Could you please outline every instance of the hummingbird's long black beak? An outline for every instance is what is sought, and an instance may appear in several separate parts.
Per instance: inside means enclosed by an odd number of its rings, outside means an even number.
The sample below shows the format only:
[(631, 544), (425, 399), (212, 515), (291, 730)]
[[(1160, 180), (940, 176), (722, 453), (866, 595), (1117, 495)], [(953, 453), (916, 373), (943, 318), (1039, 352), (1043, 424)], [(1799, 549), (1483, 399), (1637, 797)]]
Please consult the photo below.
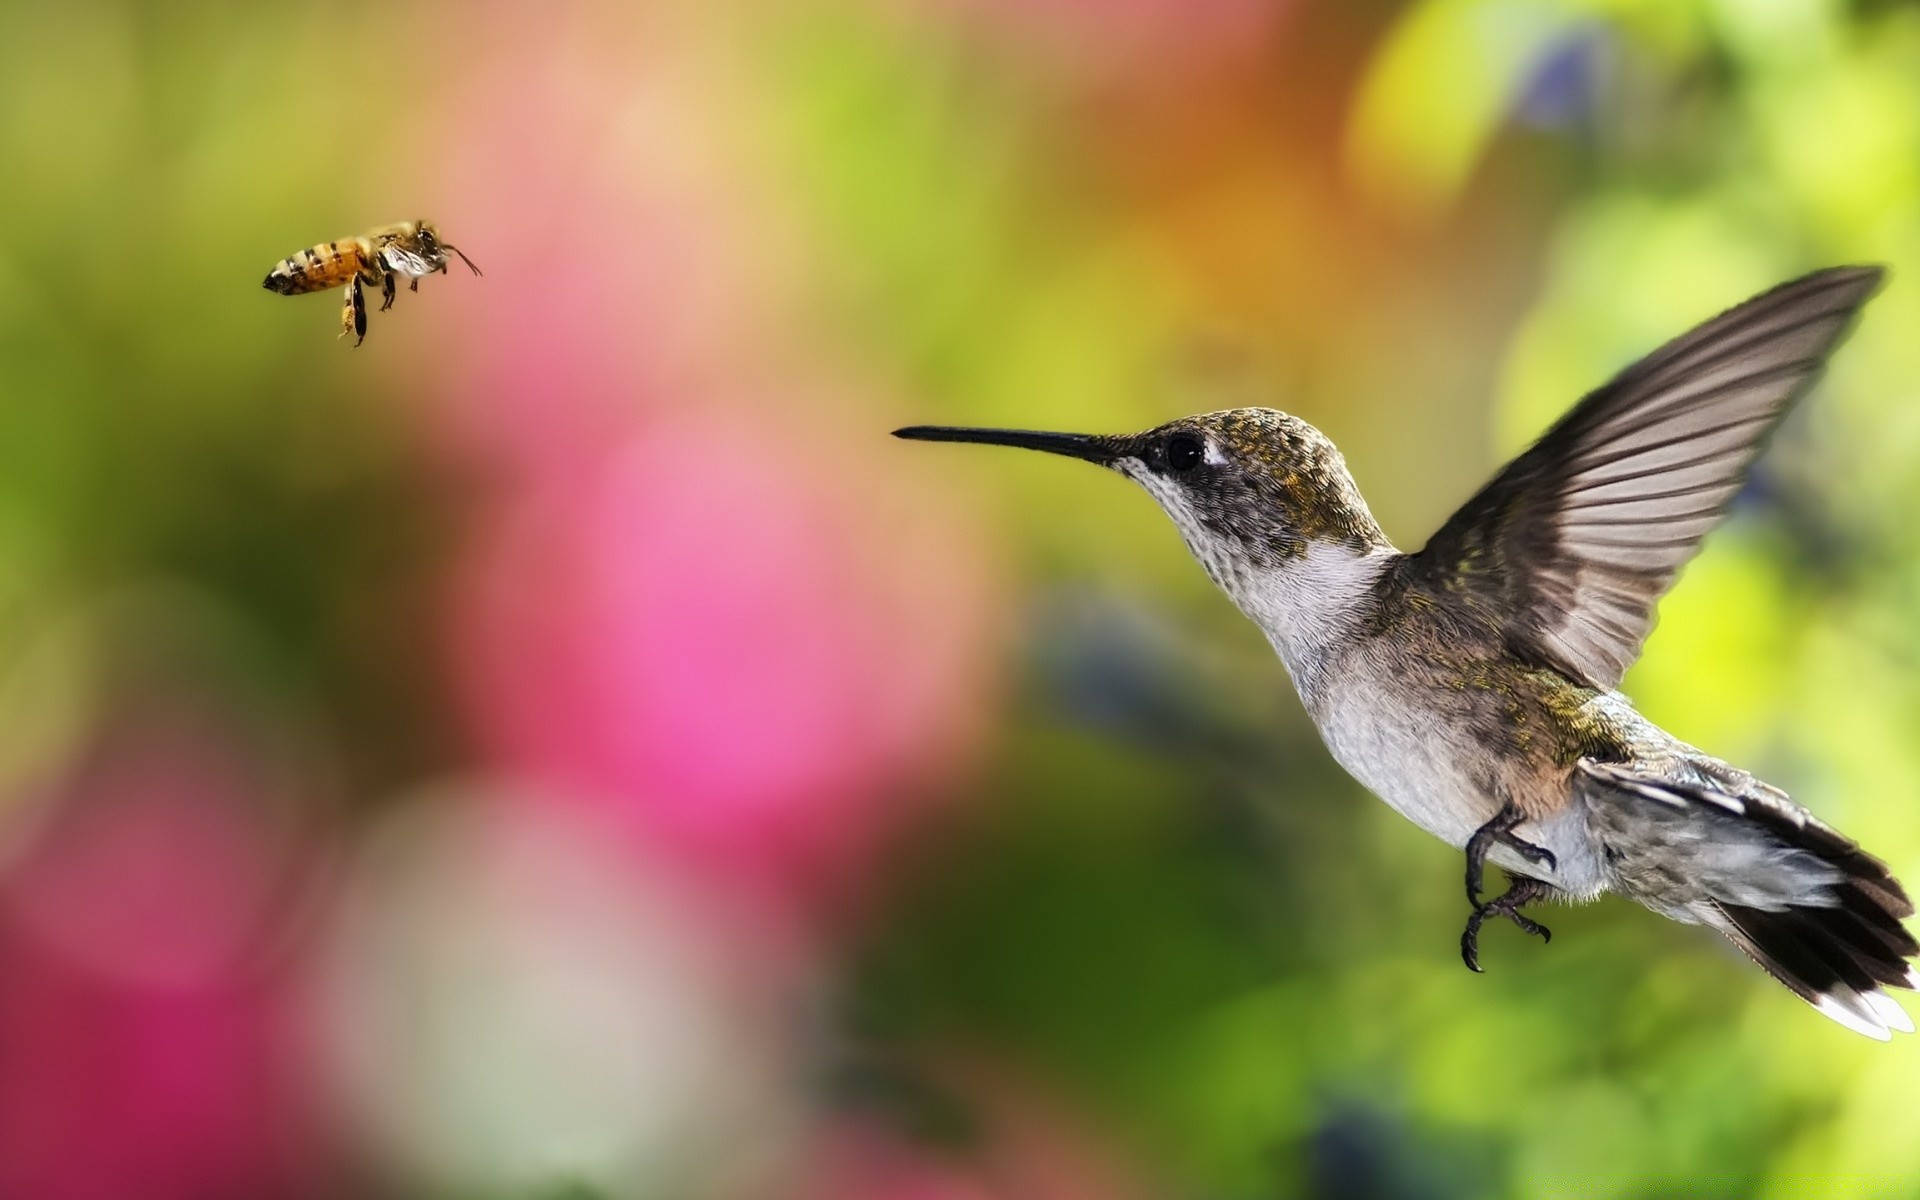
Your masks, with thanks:
[(1121, 455), (1118, 439), (1105, 436), (1035, 431), (943, 426), (913, 426), (893, 431), (895, 437), (914, 440), (973, 443), (1019, 447), (1072, 457), (1109, 466)]

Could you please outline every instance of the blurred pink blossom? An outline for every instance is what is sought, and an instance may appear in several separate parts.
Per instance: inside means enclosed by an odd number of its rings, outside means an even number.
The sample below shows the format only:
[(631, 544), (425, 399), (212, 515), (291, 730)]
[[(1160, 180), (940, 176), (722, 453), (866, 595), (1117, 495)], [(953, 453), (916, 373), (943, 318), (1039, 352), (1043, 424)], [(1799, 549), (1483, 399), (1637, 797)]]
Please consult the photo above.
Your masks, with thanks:
[(609, 808), (641, 836), (770, 895), (826, 897), (856, 885), (912, 795), (965, 740), (985, 702), (989, 593), (977, 538), (902, 477), (876, 468), (889, 449), (882, 410), (819, 345), (819, 297), (806, 293), (791, 167), (766, 145), (762, 87), (735, 45), (667, 12), (520, 18), (497, 6), (478, 36), (495, 49), (460, 90), (445, 189), (459, 201), (463, 245), (487, 248), (485, 296), (439, 317), (469, 350), (439, 384), (437, 419), (456, 457), (481, 464), (490, 485), (471, 552), (450, 597), (454, 669), (485, 765)]
[(482, 261), (485, 279), (456, 279), (461, 295), (436, 304), (430, 319), (457, 356), (418, 362), (453, 446), (497, 471), (573, 471), (573, 461), (617, 438), (631, 418), (657, 409), (705, 405), (756, 364), (780, 360), (796, 337), (793, 313), (798, 250), (786, 188), (751, 127), (753, 93), (726, 52), (701, 35), (702, 21), (678, 29), (668, 9), (629, 19), (609, 11), (565, 13), (497, 5), (461, 34), (478, 42), (466, 57), (474, 68), (446, 91), (445, 228)]
[(272, 827), (280, 807), (272, 755), (177, 683), (115, 695), (61, 778), (33, 801), (42, 813), (0, 886), (0, 1196), (60, 1200), (262, 1197), (291, 1193), (310, 1137), (279, 1037), (280, 991), (261, 951), (283, 935), (289, 894), (297, 880), (290, 830)]
[[(978, 548), (965, 527), (910, 501), (917, 493), (829, 438), (776, 430), (773, 423), (714, 413), (656, 421), (617, 450), (504, 505), (479, 542), (456, 593), (456, 666), (487, 753), (502, 764), (617, 809), (648, 835), (759, 887), (839, 885), (907, 814), (900, 804), (965, 742), (987, 697), (987, 595)], [(861, 430), (876, 452), (886, 449), (883, 432)]]
[(0, 1196), (37, 1200), (262, 1200), (270, 1196), (315, 1194), (298, 1183), (314, 1145), (279, 1047), (276, 989), (268, 982), (231, 979), (180, 989), (107, 980), (60, 956), (55, 948), (7, 928), (0, 931)]
[(232, 729), (222, 729), (213, 715), (182, 699), (162, 711), (145, 711), (109, 717), (54, 788), (34, 801), (45, 813), (32, 827), (25, 851), (0, 884), (0, 899), (20, 927), (105, 975), (160, 985), (191, 985), (224, 978), (264, 938), (290, 883), (291, 830), (268, 827), (279, 806), (263, 798), (282, 781), (262, 779)]

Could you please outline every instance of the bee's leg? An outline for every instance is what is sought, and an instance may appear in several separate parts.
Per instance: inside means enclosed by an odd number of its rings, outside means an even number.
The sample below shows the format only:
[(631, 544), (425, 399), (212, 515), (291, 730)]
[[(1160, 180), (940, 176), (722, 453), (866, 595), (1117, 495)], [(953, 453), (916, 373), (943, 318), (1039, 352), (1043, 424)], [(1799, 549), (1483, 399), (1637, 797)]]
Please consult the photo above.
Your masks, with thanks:
[(350, 331), (356, 335), (356, 348), (364, 339), (367, 323), (367, 318), (361, 279), (357, 274), (347, 285), (345, 303), (342, 314), (342, 330), (340, 336), (344, 337)]
[(379, 311), (385, 311), (393, 305), (396, 295), (396, 282), (394, 274), (390, 271), (381, 275), (381, 282), (383, 302)]
[(409, 290), (417, 293), (419, 281), (417, 277), (411, 277), (409, 283)]

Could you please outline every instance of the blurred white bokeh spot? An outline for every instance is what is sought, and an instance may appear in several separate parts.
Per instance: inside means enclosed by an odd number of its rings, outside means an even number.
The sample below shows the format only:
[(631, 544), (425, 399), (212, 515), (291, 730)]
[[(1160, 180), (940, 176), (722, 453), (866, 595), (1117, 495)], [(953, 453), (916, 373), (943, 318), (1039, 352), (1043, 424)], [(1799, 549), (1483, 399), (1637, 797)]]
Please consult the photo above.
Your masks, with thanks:
[[(351, 1123), (389, 1167), (411, 1182), (492, 1194), (575, 1185), (606, 1196), (702, 1194), (712, 1187), (750, 1188), (789, 1153), (795, 1123), (781, 1065), (789, 1059), (764, 989), (730, 966), (742, 950), (711, 902), (649, 870), (621, 841), (592, 826), (578, 805), (555, 805), (502, 784), (449, 788), (400, 806), (365, 843), (344, 889), (315, 988), (321, 1064)], [(750, 1145), (741, 1146), (740, 1129), (756, 1130)]]

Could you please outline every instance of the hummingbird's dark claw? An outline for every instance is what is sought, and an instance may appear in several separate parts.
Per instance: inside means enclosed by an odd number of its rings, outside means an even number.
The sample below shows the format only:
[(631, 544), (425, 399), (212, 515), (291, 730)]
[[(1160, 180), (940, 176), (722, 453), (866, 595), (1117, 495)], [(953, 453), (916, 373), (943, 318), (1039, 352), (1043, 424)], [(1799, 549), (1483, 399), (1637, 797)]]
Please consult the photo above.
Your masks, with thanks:
[(1475, 831), (1466, 845), (1466, 890), (1469, 903), (1477, 908), (1482, 904), (1480, 895), (1485, 861), (1495, 844), (1504, 844), (1529, 862), (1544, 865), (1550, 870), (1557, 869), (1557, 860), (1549, 850), (1513, 835), (1512, 830), (1526, 819), (1524, 815), (1513, 803), (1507, 802), (1498, 813)]
[(1505, 836), (1501, 840), (1531, 862), (1544, 865), (1550, 870), (1557, 869), (1557, 860), (1553, 853), (1545, 848), (1513, 836)]
[(1489, 917), (1503, 916), (1513, 921), (1523, 932), (1541, 937), (1544, 942), (1551, 942), (1551, 932), (1547, 927), (1519, 913), (1519, 907), (1550, 894), (1553, 890), (1550, 885), (1527, 877), (1515, 877), (1507, 891), (1497, 898), (1483, 903), (1477, 903), (1469, 918), (1461, 939), (1462, 960), (1470, 970), (1480, 974), (1483, 970), (1479, 964), (1477, 940), (1482, 923)]

